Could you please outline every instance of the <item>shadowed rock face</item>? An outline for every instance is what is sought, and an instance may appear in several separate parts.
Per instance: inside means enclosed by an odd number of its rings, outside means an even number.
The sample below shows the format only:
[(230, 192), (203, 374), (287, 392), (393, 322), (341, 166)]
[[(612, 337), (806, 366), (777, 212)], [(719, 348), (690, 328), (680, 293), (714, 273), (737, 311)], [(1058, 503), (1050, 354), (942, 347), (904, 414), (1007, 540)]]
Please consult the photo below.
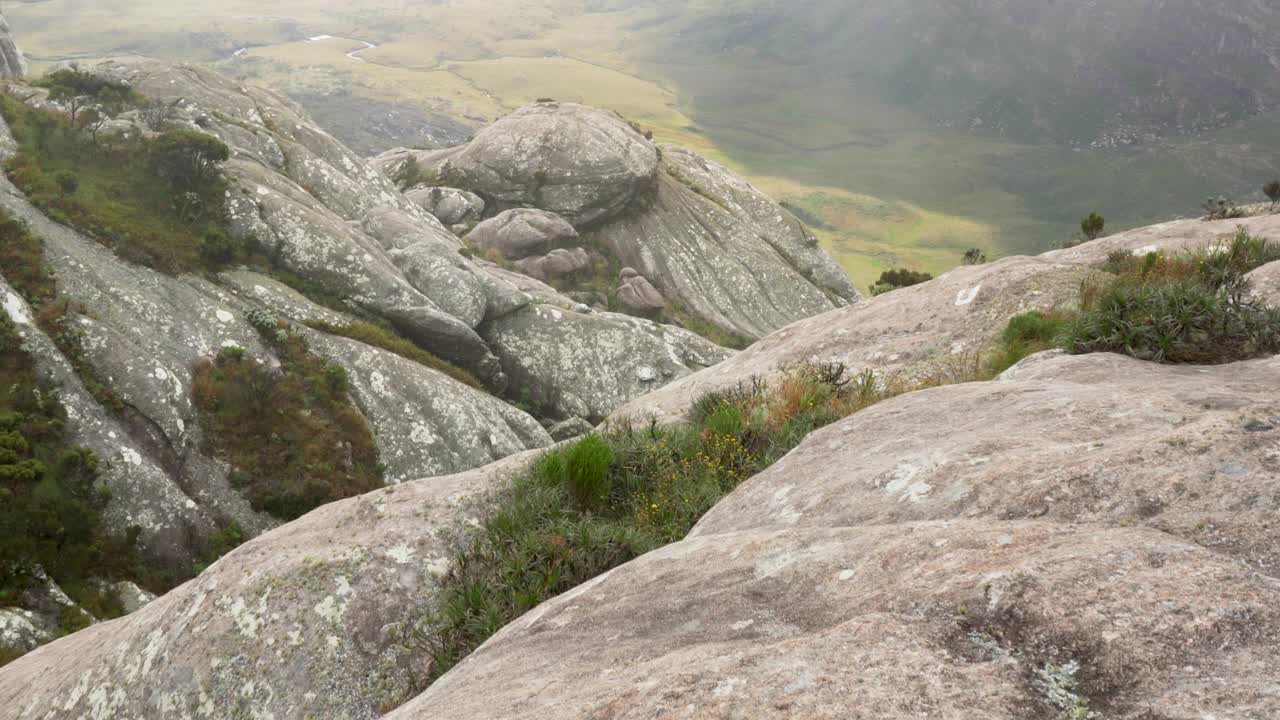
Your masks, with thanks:
[(21, 78), (28, 72), (28, 64), (22, 52), (14, 40), (10, 26), (6, 18), (0, 14), (0, 77)]
[[(819, 248), (816, 238), (791, 214), (724, 167), (674, 145), (656, 146), (613, 114), (570, 103), (539, 103), (525, 107), (478, 134), (471, 143), (445, 151), (394, 150), (371, 162), (390, 177), (404, 177), (414, 166), (420, 174), (482, 195), (489, 211), (528, 207), (557, 214), (581, 232), (581, 243), (606, 253), (645, 276), (663, 298), (724, 331), (754, 339), (796, 321), (861, 299), (841, 268)], [(495, 234), (512, 220), (501, 215), (478, 226), (469, 238), (483, 248), (498, 245)], [(500, 248), (511, 246), (515, 258), (533, 251), (505, 241)]]
[(1213, 368), (1168, 368), (1110, 355), (1032, 358), (1000, 381), (939, 388), (890, 400), (821, 431), (717, 505), (686, 540), (640, 558), (543, 605), (516, 621), (391, 718), (798, 718), (969, 718), (978, 706), (990, 718), (1079, 717), (1061, 713), (1082, 708), (1103, 717), (1272, 717), (1280, 710), (1272, 679), (1280, 668), (1279, 541), (1272, 524), (1280, 474), (1280, 358)]

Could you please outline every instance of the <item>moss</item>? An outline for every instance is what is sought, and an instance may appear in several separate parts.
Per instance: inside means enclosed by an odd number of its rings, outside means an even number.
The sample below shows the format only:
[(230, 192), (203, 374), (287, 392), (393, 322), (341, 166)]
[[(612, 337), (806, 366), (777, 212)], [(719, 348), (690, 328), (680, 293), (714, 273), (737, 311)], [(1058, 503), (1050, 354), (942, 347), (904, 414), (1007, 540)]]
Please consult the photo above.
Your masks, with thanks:
[(195, 363), (192, 394), (212, 450), (233, 465), (232, 482), (244, 493), (253, 508), (287, 520), (295, 518), (320, 505), (382, 487), (382, 468), (374, 439), (364, 419), (349, 398), (346, 371), (309, 351), (304, 340), (284, 323), (256, 312), (250, 319), (281, 360), (278, 372), (238, 349), (221, 352), (216, 358)]
[(318, 331), (348, 338), (382, 349), (443, 373), (456, 380), (479, 390), (486, 390), (482, 383), (471, 373), (450, 363), (427, 351), (388, 328), (371, 322), (359, 321), (343, 325), (338, 325), (318, 320), (307, 321), (307, 326)]

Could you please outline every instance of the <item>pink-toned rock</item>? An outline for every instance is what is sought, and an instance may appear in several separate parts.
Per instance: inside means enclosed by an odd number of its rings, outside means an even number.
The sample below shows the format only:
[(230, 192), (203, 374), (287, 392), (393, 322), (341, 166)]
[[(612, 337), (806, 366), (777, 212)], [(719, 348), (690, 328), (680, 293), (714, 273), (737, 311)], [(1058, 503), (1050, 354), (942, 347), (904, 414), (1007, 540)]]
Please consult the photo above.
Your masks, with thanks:
[(1200, 249), (1213, 244), (1229, 241), (1241, 227), (1252, 235), (1280, 242), (1280, 215), (1265, 214), (1245, 218), (1215, 221), (1196, 219), (1177, 220), (1118, 233), (1073, 247), (1045, 253), (1039, 257), (1056, 262), (1079, 263), (1100, 267), (1112, 252), (1125, 251), (1138, 256), (1157, 251), (1175, 253)]
[(698, 396), (711, 390), (729, 387), (756, 377), (770, 377), (798, 364), (840, 362), (853, 372), (869, 368), (882, 372), (920, 375), (946, 373), (972, 361), (1005, 326), (1013, 314), (1076, 304), (1080, 282), (1094, 271), (1078, 265), (1051, 262), (1038, 258), (1014, 257), (983, 265), (960, 267), (929, 282), (888, 293), (793, 324), (762, 339), (725, 362), (678, 381), (638, 399), (615, 411), (612, 418), (656, 418), (666, 423), (680, 419)]
[(1252, 294), (1255, 299), (1270, 306), (1280, 308), (1280, 261), (1276, 261), (1255, 270), (1245, 277), (1252, 283)]

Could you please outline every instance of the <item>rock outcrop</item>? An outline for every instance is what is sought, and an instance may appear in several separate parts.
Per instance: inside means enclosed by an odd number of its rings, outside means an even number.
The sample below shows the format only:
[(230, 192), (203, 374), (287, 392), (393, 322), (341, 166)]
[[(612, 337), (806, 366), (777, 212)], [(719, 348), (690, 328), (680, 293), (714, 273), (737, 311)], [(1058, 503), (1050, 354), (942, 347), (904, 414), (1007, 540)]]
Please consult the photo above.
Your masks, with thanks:
[(578, 234), (574, 227), (561, 217), (549, 212), (528, 208), (519, 208), (503, 212), (477, 225), (465, 238), (467, 243), (480, 252), (494, 251), (504, 258), (514, 260), (545, 252), (577, 241)]
[(1251, 283), (1253, 298), (1265, 304), (1274, 307), (1280, 307), (1280, 260), (1264, 266), (1255, 270), (1246, 276)]
[(485, 208), (485, 202), (474, 193), (450, 188), (420, 186), (406, 191), (405, 195), (448, 227), (469, 230), (482, 219)]
[(421, 174), (482, 195), (491, 212), (508, 208), (535, 208), (560, 215), (581, 233), (581, 242), (638, 271), (666, 301), (727, 332), (754, 339), (803, 318), (858, 301), (859, 296), (837, 264), (819, 248), (813, 235), (792, 215), (724, 167), (673, 145), (656, 145), (613, 114), (570, 103), (541, 102), (528, 106), (481, 132), (469, 144), (444, 151), (392, 150), (372, 163), (392, 177), (402, 175), (412, 166)]
[(19, 78), (25, 76), (28, 70), (28, 64), (25, 57), (13, 37), (12, 31), (6, 18), (0, 13), (0, 77), (11, 78)]
[(731, 387), (755, 377), (769, 378), (799, 364), (843, 363), (851, 373), (871, 368), (884, 377), (896, 375), (918, 378), (949, 375), (973, 365), (990, 340), (1003, 329), (1012, 315), (1076, 303), (1080, 282), (1095, 271), (1080, 265), (1049, 261), (1043, 258), (1011, 257), (990, 264), (959, 267), (927, 283), (908, 287), (792, 324), (758, 342), (715, 368), (689, 376), (629, 403), (613, 413), (614, 418), (657, 419), (665, 423), (681, 418), (696, 398), (709, 391)]
[(794, 452), (720, 502), (687, 539), (640, 558), (543, 605), (511, 624), (424, 693), (387, 717), (396, 720), (430, 718), (699, 717), (970, 717), (977, 706), (985, 717), (1268, 717), (1280, 712), (1272, 681), (1280, 667), (1279, 542), (1272, 521), (1280, 467), (1280, 360), (1275, 358), (1215, 368), (1168, 368), (1116, 356), (1033, 358), (1002, 381), (939, 388), (887, 401), (813, 435)]
[(473, 140), (457, 148), (432, 153), (417, 161), (424, 174), (433, 174), (444, 184), (466, 189), (483, 196), (494, 211), (528, 206), (543, 209), (565, 218), (576, 227), (590, 226), (617, 216), (655, 186), (658, 161), (658, 150), (613, 113), (570, 103), (542, 102), (529, 105), (477, 133)]
[[(242, 546), (195, 579), (128, 616), (94, 626), (31, 653), (0, 671), (0, 716), (7, 720), (109, 718), (116, 720), (158, 720), (199, 717), (375, 718), (411, 697), (430, 660), (426, 647), (413, 641), (414, 626), (431, 607), (440, 576), (448, 570), (449, 550), (468, 521), (476, 517), (478, 499), (497, 485), (509, 468), (529, 461), (526, 453), (480, 470), (393, 487), (326, 506)], [(21, 622), (8, 619), (3, 627), (19, 627)]]

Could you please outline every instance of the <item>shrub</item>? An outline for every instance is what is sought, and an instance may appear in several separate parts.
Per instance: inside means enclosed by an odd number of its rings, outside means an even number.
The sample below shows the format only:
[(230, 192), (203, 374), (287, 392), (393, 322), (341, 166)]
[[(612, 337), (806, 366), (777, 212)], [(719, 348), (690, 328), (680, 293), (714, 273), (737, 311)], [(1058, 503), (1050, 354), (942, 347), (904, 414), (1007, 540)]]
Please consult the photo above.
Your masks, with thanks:
[(582, 511), (589, 511), (607, 502), (611, 486), (609, 470), (613, 460), (613, 452), (609, 445), (597, 435), (591, 434), (579, 441), (566, 452), (562, 463), (563, 477), (568, 494)]
[(1108, 259), (1107, 268), (1120, 275), (1106, 286), (1093, 291), (1083, 304), (1081, 315), (1065, 327), (1063, 345), (1071, 353), (1116, 352), (1158, 362), (1209, 364), (1229, 362), (1280, 352), (1280, 310), (1263, 307), (1249, 298), (1246, 274), (1257, 267), (1280, 258), (1280, 247), (1240, 230), (1228, 245), (1178, 257), (1155, 253), (1139, 258), (1114, 255)]
[(220, 352), (216, 359), (200, 361), (194, 366), (192, 395), (212, 450), (234, 466), (236, 482), (255, 510), (264, 511), (283, 519), (293, 519), (320, 505), (381, 487), (383, 483), (376, 443), (364, 419), (347, 395), (347, 371), (310, 352), (304, 340), (282, 323), (259, 313), (249, 319), (281, 361), (278, 372), (252, 359), (240, 349)]
[(987, 257), (982, 249), (974, 247), (967, 250), (964, 254), (962, 260), (962, 265), (978, 265), (987, 263)]
[(198, 253), (203, 263), (210, 269), (216, 270), (229, 265), (243, 254), (243, 244), (219, 227), (210, 227), (205, 233), (198, 246)]
[(64, 195), (72, 195), (79, 189), (79, 179), (74, 173), (67, 171), (60, 171), (53, 176), (55, 181)]
[(1105, 219), (1100, 215), (1094, 212), (1083, 219), (1080, 226), (1083, 237), (1090, 241), (1095, 240), (1102, 236), (1105, 226)]
[(1278, 203), (1280, 205), (1280, 180), (1271, 180), (1264, 185), (1263, 190), (1264, 194), (1270, 201), (1270, 205), (1269, 210), (1274, 212)]
[(903, 269), (894, 269), (882, 272), (876, 283), (871, 286), (870, 290), (871, 296), (877, 296), (898, 289), (924, 283), (934, 278), (928, 273)]

